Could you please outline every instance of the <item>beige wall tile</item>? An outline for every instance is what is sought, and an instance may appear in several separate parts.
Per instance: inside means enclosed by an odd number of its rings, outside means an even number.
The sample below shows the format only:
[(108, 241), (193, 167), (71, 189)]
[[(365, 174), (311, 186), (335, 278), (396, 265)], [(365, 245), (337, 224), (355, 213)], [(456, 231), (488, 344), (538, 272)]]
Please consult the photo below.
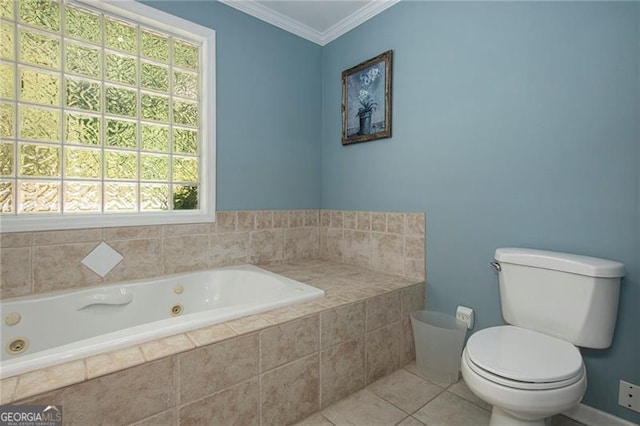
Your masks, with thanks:
[(319, 210), (315, 209), (311, 209), (313, 210), (305, 210), (305, 213), (304, 226), (309, 227), (315, 227), (319, 225)]
[(405, 276), (421, 280), (426, 280), (426, 274), (425, 259), (414, 259), (406, 258), (405, 261), (404, 274)]
[(269, 210), (261, 210), (256, 212), (256, 218), (255, 222), (256, 226), (256, 229), (268, 229), (273, 228), (273, 211)]
[(162, 236), (162, 225), (150, 225), (148, 226), (117, 227), (111, 228), (105, 228), (103, 231), (105, 241), (112, 240), (141, 239), (154, 238)]
[(325, 227), (329, 227), (330, 223), (330, 211), (328, 210), (324, 210), (324, 209), (320, 211), (320, 226)]
[(103, 279), (106, 282), (112, 282), (152, 277), (161, 275), (162, 267), (162, 241), (159, 237), (154, 239), (140, 239), (113, 241), (106, 241), (110, 246), (122, 255), (125, 258), (109, 272)]
[(0, 248), (8, 248), (27, 247), (31, 246), (32, 238), (32, 233), (0, 233)]
[(319, 243), (319, 232), (317, 228), (298, 228), (296, 229), (288, 229), (284, 231), (284, 260), (310, 259), (317, 255)]
[(289, 227), (291, 228), (304, 227), (305, 217), (305, 211), (303, 210), (290, 210), (289, 213)]
[(158, 361), (145, 364), (95, 379), (67, 388), (60, 392), (61, 403), (64, 407), (64, 413), (65, 425), (85, 425), (94, 424), (98, 418), (102, 424), (128, 424), (165, 410), (176, 403), (175, 358), (171, 357)]
[(333, 228), (343, 228), (343, 212), (340, 210), (331, 210), (330, 213), (330, 224), (329, 226)]
[(90, 379), (108, 374), (117, 371), (144, 363), (145, 359), (139, 347), (133, 347), (131, 348), (126, 348), (89, 357), (86, 359), (87, 377)]
[(299, 316), (304, 316), (318, 313), (323, 311), (327, 308), (325, 304), (323, 299), (314, 300), (297, 305), (295, 305), (295, 309), (299, 314)]
[(425, 217), (424, 213), (405, 213), (405, 219), (404, 234), (406, 235), (420, 237), (425, 237)]
[(283, 259), (284, 237), (284, 231), (281, 229), (271, 230), (255, 231), (251, 233), (250, 237), (249, 256), (250, 262), (256, 264), (281, 261)]
[(76, 383), (83, 381), (85, 378), (85, 366), (83, 360), (77, 360), (61, 364), (51, 367), (30, 372), (19, 376), (15, 391), (13, 398), (17, 400), (36, 395)]
[(369, 384), (394, 371), (400, 367), (401, 343), (401, 333), (400, 322), (395, 323), (368, 333), (366, 335), (366, 384)]
[(101, 278), (92, 271), (80, 263), (82, 259), (94, 249), (98, 245), (95, 243), (83, 243), (81, 244), (73, 244), (42, 246), (34, 248), (34, 293), (38, 293), (69, 288), (85, 286), (95, 284), (101, 282)]
[[(290, 321), (291, 320), (296, 319), (302, 316), (294, 307), (285, 307), (265, 312), (260, 314), (260, 318), (261, 317), (266, 320), (271, 324), (275, 325)], [(295, 308), (296, 308), (302, 305), (296, 305)]]
[(356, 214), (356, 221), (357, 223), (356, 228), (357, 230), (366, 231), (371, 231), (371, 212), (362, 211), (358, 211)]
[(232, 232), (237, 230), (237, 213), (234, 211), (217, 211), (216, 214), (216, 232)]
[(186, 236), (180, 236), (163, 238), (164, 273), (166, 274), (210, 268), (211, 262), (209, 251), (209, 235), (188, 235)]
[(255, 378), (189, 404), (182, 406), (179, 411), (180, 425), (192, 426), (211, 425), (240, 425), (244, 426), (259, 425), (259, 384), (257, 378)]
[(357, 338), (324, 350), (320, 353), (321, 385), (321, 400), (322, 408), (324, 408), (364, 387), (365, 379), (365, 356), (364, 335)]
[(394, 291), (371, 298), (366, 301), (366, 330), (371, 331), (398, 321), (400, 318), (401, 307), (400, 302), (400, 291)]
[(33, 235), (33, 246), (48, 245), (88, 242), (101, 241), (103, 237), (103, 230), (100, 228), (93, 228), (89, 229), (79, 229), (55, 231), (45, 231), (35, 232)]
[(193, 235), (208, 234), (210, 230), (210, 223), (189, 223), (185, 224), (177, 224), (163, 225), (162, 228), (163, 236), (167, 237), (171, 236), (188, 235)]
[(339, 343), (347, 341), (364, 334), (365, 330), (365, 303), (361, 303), (354, 304), (323, 312), (320, 314), (321, 328), (321, 347), (326, 348)]
[(251, 231), (255, 229), (255, 221), (256, 211), (238, 211), (237, 214), (238, 227), (238, 231)]
[(188, 336), (195, 342), (197, 346), (203, 346), (231, 338), (237, 335), (235, 331), (225, 324), (214, 324), (216, 325), (209, 326), (187, 332)]
[(190, 402), (239, 383), (257, 375), (259, 362), (259, 338), (257, 333), (246, 336), (242, 336), (199, 348), (179, 355), (180, 381), (181, 385), (180, 394), (181, 403)]
[(356, 230), (357, 228), (357, 212), (355, 211), (344, 211), (343, 214), (343, 228), (345, 229), (352, 230)]
[(284, 228), (288, 227), (289, 219), (289, 211), (287, 210), (276, 210), (278, 211), (274, 211), (273, 223), (273, 227), (276, 228)]
[(386, 219), (386, 213), (382, 212), (371, 212), (371, 227), (372, 231), (377, 232), (387, 232)]
[(235, 320), (229, 321), (225, 324), (239, 334), (243, 334), (263, 329), (272, 325), (266, 320), (259, 315), (252, 315), (244, 317)]
[(178, 424), (178, 415), (176, 409), (171, 409), (159, 413), (138, 422), (130, 425), (132, 426), (173, 426)]
[(425, 256), (425, 241), (424, 237), (415, 237), (405, 236), (405, 257), (410, 258), (414, 258), (423, 259)]
[(400, 357), (400, 365), (405, 365), (412, 361), (416, 358), (415, 344), (412, 326), (411, 322), (409, 318), (404, 318), (401, 320), (402, 334), (402, 345)]
[(341, 229), (321, 228), (319, 236), (319, 256), (321, 259), (337, 261), (342, 261), (343, 255), (343, 230)]
[(387, 232), (395, 234), (404, 234), (404, 213), (387, 213)]
[(183, 352), (194, 348), (195, 344), (188, 338), (186, 334), (179, 334), (177, 335), (171, 336), (157, 340), (147, 342), (140, 345), (140, 347), (147, 361), (151, 361), (169, 356), (174, 354)]
[(377, 233), (372, 233), (371, 237), (372, 253), (371, 264), (374, 269), (381, 270), (388, 273), (397, 274), (402, 274), (404, 270), (404, 244), (403, 237), (398, 235)]
[(0, 297), (4, 298), (22, 296), (32, 293), (32, 249), (28, 247), (20, 248), (2, 248), (0, 251)]
[(0, 405), (5, 405), (12, 401), (17, 382), (17, 377), (10, 377), (1, 380), (0, 385)]
[(319, 402), (319, 357), (317, 353), (265, 373), (261, 376), (262, 422), (263, 426), (290, 424), (303, 419), (320, 409)]
[(43, 406), (52, 405), (60, 405), (59, 396), (59, 392), (54, 391), (45, 393), (36, 395), (36, 396), (24, 399), (13, 401), (11, 405), (45, 405)]
[(371, 263), (371, 232), (345, 230), (344, 233), (343, 260), (346, 263), (358, 266), (370, 267)]
[(211, 258), (212, 266), (217, 267), (238, 264), (243, 264), (248, 262), (249, 232), (236, 232), (232, 233), (221, 233), (210, 235)]
[(264, 330), (260, 334), (261, 370), (263, 372), (303, 357), (317, 351), (319, 344), (319, 316), (315, 315), (310, 317), (297, 320)]
[(418, 284), (405, 288), (400, 291), (401, 297), (401, 314), (403, 319), (408, 319), (411, 312), (418, 310), (425, 310), (426, 295), (424, 282), (423, 284)]

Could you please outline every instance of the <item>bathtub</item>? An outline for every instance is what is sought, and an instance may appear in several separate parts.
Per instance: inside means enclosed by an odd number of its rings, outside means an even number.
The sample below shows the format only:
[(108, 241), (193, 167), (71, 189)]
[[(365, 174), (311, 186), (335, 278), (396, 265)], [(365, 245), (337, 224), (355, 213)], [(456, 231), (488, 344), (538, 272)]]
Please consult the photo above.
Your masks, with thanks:
[(242, 265), (127, 282), (80, 290), (60, 291), (34, 296), (15, 298), (1, 303), (0, 310), (2, 317), (2, 353), (0, 365), (0, 376), (4, 378), (61, 363), (155, 339), (301, 302), (323, 297), (323, 291), (251, 265)]

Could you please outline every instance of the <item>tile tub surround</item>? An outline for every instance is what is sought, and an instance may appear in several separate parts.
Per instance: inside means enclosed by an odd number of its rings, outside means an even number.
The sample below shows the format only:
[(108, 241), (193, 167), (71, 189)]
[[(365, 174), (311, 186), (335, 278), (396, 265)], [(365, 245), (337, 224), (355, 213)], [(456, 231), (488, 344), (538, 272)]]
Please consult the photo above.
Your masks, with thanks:
[[(213, 223), (104, 228), (0, 234), (0, 299), (151, 277), (174, 273), (247, 263), (262, 264), (319, 258), (361, 266), (385, 272), (425, 280), (425, 237), (423, 213), (344, 212), (335, 210), (259, 210), (255, 211), (217, 211), (217, 221)], [(81, 259), (94, 249), (103, 240), (124, 256), (124, 260), (102, 278), (80, 263)]]
[(425, 300), (424, 282), (335, 262), (316, 260), (306, 260), (269, 265), (265, 267), (277, 273), (326, 289), (327, 298), (283, 308), (204, 328), (2, 380), (1, 404), (54, 403), (65, 405), (65, 424), (92, 424), (89, 414), (107, 424), (207, 424), (290, 424), (303, 419), (396, 370), (411, 360), (413, 343), (404, 329), (410, 311), (424, 308)]

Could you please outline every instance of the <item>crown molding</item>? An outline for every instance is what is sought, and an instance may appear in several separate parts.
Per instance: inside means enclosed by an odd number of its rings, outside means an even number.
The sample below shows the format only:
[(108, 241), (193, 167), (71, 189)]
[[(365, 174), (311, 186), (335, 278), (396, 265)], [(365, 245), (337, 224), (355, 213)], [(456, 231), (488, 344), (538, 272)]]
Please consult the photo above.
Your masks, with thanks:
[(308, 26), (290, 18), (274, 10), (269, 8), (254, 0), (218, 0), (222, 3), (282, 29), (319, 45), (323, 46), (334, 40), (359, 25), (390, 7), (399, 2), (401, 0), (375, 0), (367, 4), (349, 16), (342, 20), (323, 32), (318, 31)]
[(220, 0), (218, 1), (247, 14), (301, 37), (320, 45), (322, 45), (322, 33), (315, 30), (278, 12), (263, 5), (253, 0)]
[(329, 43), (380, 13), (399, 2), (401, 0), (374, 0), (339, 22), (335, 24), (324, 32), (322, 34), (322, 41), (320, 44), (323, 46)]

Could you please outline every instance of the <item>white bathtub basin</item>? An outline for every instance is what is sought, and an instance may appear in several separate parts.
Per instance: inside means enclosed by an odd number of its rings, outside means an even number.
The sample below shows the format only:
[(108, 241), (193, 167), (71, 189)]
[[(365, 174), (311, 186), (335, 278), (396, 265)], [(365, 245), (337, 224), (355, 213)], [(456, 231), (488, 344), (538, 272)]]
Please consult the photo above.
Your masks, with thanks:
[[(0, 376), (4, 378), (53, 365), (214, 324), (296, 303), (323, 297), (324, 291), (250, 265), (243, 265), (128, 282), (80, 290), (71, 290), (11, 299), (0, 304), (0, 313), (2, 317), (2, 353), (0, 365)], [(12, 354), (9, 347), (13, 341), (14, 349), (20, 347), (20, 339), (27, 348), (16, 354)]]

